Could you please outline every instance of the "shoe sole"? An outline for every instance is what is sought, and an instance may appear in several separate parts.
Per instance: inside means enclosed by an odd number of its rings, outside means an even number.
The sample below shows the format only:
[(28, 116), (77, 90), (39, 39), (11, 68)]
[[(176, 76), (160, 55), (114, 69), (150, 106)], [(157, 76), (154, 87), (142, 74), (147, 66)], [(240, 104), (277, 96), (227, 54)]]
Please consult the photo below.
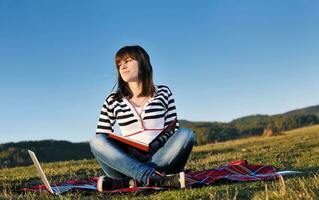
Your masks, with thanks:
[(103, 192), (103, 181), (105, 177), (106, 176), (102, 176), (100, 177), (99, 177), (97, 182), (97, 186), (96, 186), (98, 191), (101, 192)]
[(180, 172), (179, 174), (179, 178), (180, 188), (185, 188), (186, 187), (185, 180), (185, 172)]

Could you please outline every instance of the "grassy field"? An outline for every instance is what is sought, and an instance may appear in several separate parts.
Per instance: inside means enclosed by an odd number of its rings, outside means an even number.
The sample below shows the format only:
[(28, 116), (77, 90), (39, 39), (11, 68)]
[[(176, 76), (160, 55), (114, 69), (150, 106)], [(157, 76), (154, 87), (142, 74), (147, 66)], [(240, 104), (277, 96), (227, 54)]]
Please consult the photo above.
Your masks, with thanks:
[[(0, 169), (0, 178), (1, 188), (0, 199), (106, 199), (204, 199), (319, 199), (319, 125), (284, 132), (280, 135), (271, 137), (256, 137), (200, 146), (194, 148), (186, 168), (193, 170), (197, 170), (213, 168), (228, 162), (245, 159), (252, 164), (270, 164), (275, 166), (281, 170), (295, 170), (302, 171), (302, 175), (286, 176), (283, 180), (220, 184), (213, 186), (193, 189), (164, 191), (155, 193), (145, 194), (108, 195), (96, 193), (72, 192), (67, 193), (62, 196), (56, 197), (43, 193), (26, 193), (20, 194), (13, 190), (17, 187), (24, 186), (28, 181), (36, 184), (40, 183), (39, 179), (33, 166), (4, 169)], [(81, 161), (75, 161), (48, 163), (42, 165), (51, 182), (60, 182), (72, 179), (79, 179), (102, 175), (102, 172), (95, 160), (85, 160)]]

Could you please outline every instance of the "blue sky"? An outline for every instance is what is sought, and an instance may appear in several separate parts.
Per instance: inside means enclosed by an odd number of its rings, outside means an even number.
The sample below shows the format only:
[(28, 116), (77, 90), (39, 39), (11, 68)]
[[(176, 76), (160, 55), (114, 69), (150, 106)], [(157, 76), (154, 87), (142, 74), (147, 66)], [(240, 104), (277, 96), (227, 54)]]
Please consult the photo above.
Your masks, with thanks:
[(53, 139), (75, 141), (87, 141), (94, 135), (100, 109), (105, 97), (109, 94), (116, 80), (114, 57), (117, 50), (126, 45), (142, 45), (150, 55), (156, 84), (169, 85), (175, 97), (179, 118), (194, 121), (222, 121), (227, 122), (239, 117), (254, 114), (276, 114), (295, 109), (319, 104), (319, 1), (272, 0), (238, 1), (219, 0), (199, 1), (126, 1), (32, 0), (28, 1), (16, 0), (1, 0), (0, 5), (0, 67), (1, 71), (0, 88), (1, 93), (0, 106), (0, 143), (25, 140)]

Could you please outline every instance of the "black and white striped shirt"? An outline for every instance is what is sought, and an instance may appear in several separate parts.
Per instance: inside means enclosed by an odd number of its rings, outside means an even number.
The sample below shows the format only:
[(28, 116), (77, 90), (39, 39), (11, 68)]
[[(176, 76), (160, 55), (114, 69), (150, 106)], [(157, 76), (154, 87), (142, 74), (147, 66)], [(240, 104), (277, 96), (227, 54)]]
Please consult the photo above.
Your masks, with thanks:
[[(114, 99), (115, 93), (113, 93), (107, 97), (103, 105), (100, 115), (96, 133), (99, 134), (106, 134), (114, 131), (114, 126), (115, 122), (118, 124), (120, 129), (123, 136), (129, 137), (133, 136), (146, 141), (153, 137), (152, 135), (152, 130), (161, 130), (164, 128), (177, 117), (175, 104), (174, 99), (170, 90), (167, 86), (160, 85), (155, 87), (155, 93), (153, 97), (148, 100), (148, 101), (141, 110), (141, 113), (138, 113), (134, 106), (125, 98), (123, 98), (118, 100)], [(178, 121), (175, 128), (179, 127)]]

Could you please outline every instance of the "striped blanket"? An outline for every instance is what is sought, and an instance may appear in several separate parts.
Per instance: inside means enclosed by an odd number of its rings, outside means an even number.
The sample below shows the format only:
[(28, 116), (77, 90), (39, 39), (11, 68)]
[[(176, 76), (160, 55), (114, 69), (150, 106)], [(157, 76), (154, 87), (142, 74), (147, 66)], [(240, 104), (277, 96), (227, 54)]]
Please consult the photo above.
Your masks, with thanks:
[[(269, 180), (273, 180), (285, 175), (301, 173), (297, 171), (278, 171), (274, 166), (268, 165), (254, 165), (250, 164), (245, 160), (241, 160), (239, 161), (233, 162), (214, 168), (206, 170), (196, 171), (186, 171), (185, 174), (186, 184), (186, 188), (200, 187), (202, 186), (215, 184), (219, 181), (223, 180), (230, 181), (248, 181)], [(52, 189), (57, 191), (64, 192), (71, 190), (78, 190), (97, 191), (96, 185), (97, 177), (80, 180), (71, 180), (64, 183), (52, 184)], [(155, 191), (169, 189), (162, 187), (135, 187), (133, 188), (125, 188), (113, 190), (109, 190), (103, 191), (106, 193), (124, 193), (140, 191)], [(46, 191), (44, 185), (36, 185), (38, 186), (21, 188), (20, 187), (19, 191)]]

